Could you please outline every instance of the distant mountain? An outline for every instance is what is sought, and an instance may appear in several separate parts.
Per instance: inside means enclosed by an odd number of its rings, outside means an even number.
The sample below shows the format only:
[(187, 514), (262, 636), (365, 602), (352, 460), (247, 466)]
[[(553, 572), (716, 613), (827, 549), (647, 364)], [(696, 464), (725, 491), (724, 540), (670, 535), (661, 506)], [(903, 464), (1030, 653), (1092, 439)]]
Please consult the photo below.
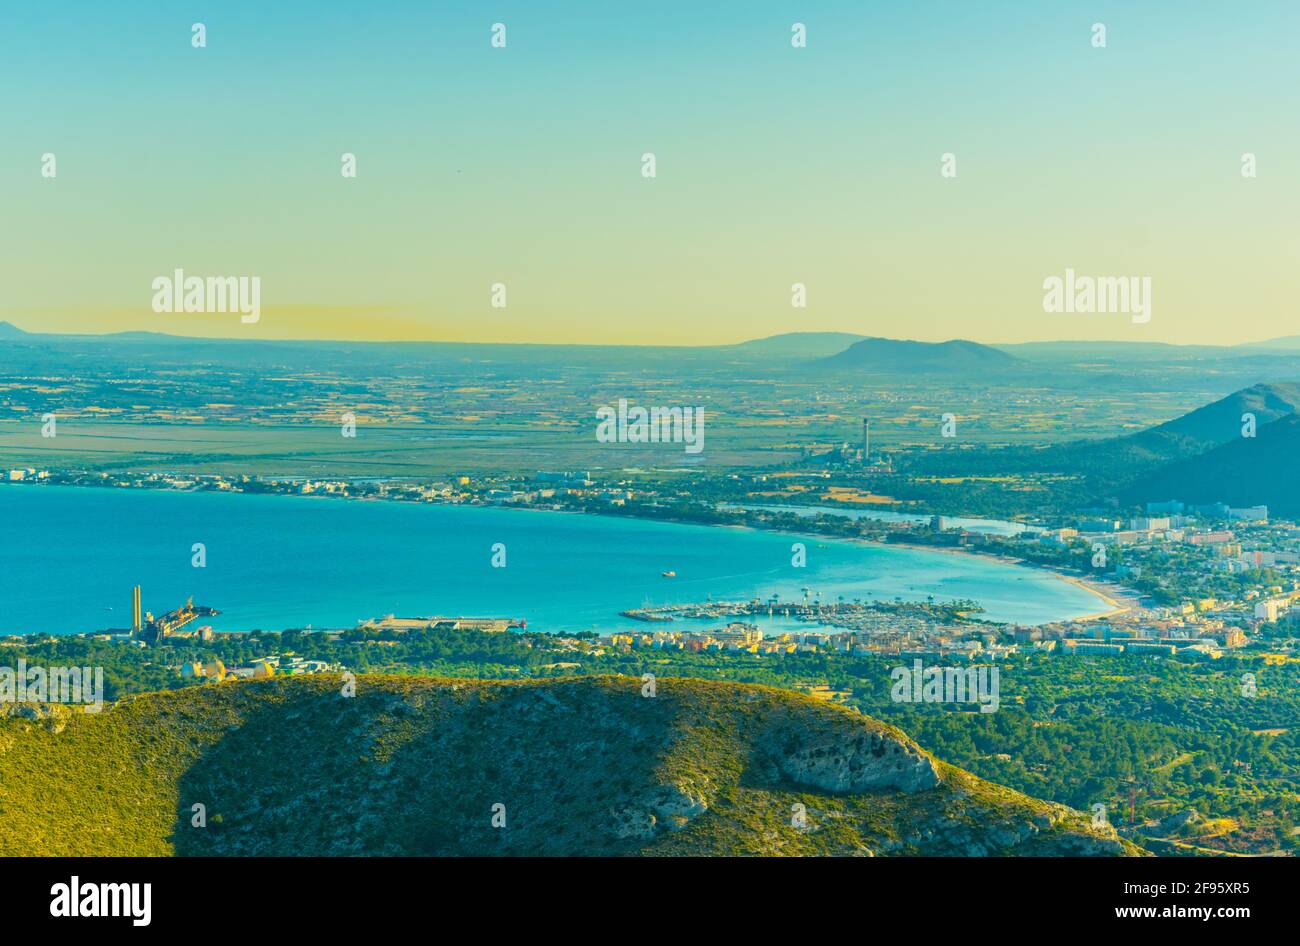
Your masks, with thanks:
[(793, 332), (747, 341), (733, 347), (738, 350), (758, 353), (807, 357), (827, 356), (843, 351), (847, 346), (866, 337), (859, 334), (839, 332)]
[(830, 369), (852, 369), (899, 373), (992, 370), (1012, 368), (1024, 365), (1024, 361), (996, 348), (965, 340), (953, 340), (937, 343), (869, 337), (855, 343), (837, 354), (819, 361), (820, 365)]
[(1293, 351), (1300, 350), (1300, 335), (1291, 335), (1258, 342), (1247, 343), (1236, 347), (1240, 349), (1278, 349), (1286, 351)]
[(1276, 382), (1256, 384), (1155, 427), (1123, 439), (1159, 452), (1166, 445), (1207, 448), (1228, 442), (1239, 437), (1244, 413), (1253, 413), (1260, 427), (1300, 410), (1300, 383)]
[(1175, 499), (1190, 503), (1224, 502), (1232, 506), (1267, 505), (1271, 514), (1300, 518), (1300, 415), (1292, 413), (1259, 427), (1254, 438), (1240, 437), (1240, 423), (1236, 438), (1200, 455), (1171, 463), (1142, 478), (1124, 491), (1122, 497), (1126, 502), (1137, 503)]
[(1243, 414), (1254, 413), (1257, 426), (1267, 425), (1300, 409), (1300, 383), (1261, 383), (1238, 391), (1155, 427), (1130, 435), (1092, 443), (1063, 445), (1060, 449), (1072, 454), (1077, 469), (1093, 474), (1115, 486), (1130, 482), (1139, 476), (1172, 462), (1197, 456), (1218, 446), (1240, 438)]
[(1300, 335), (1231, 345), (1189, 344), (1159, 342), (1102, 340), (1096, 341), (1074, 340), (1044, 341), (998, 344), (994, 347), (1020, 357), (1043, 361), (1077, 361), (1086, 360), (1109, 361), (1182, 362), (1216, 359), (1237, 361), (1264, 356), (1293, 356), (1300, 353)]
[(103, 334), (95, 336), (77, 336), (81, 338), (100, 338), (113, 340), (134, 341), (154, 341), (162, 339), (172, 339), (184, 341), (228, 341), (232, 339), (212, 339), (196, 337), (179, 336), (161, 332), (136, 330)]
[(11, 323), (6, 321), (0, 321), (0, 339), (17, 339), (29, 337), (29, 334)]
[(992, 346), (1016, 356), (1032, 360), (1051, 361), (1175, 361), (1249, 354), (1233, 348), (1201, 345), (1182, 345), (1159, 342), (1113, 341), (1086, 341), (1065, 340), (1001, 344)]
[[(355, 698), (340, 698), (340, 677), (320, 675), (220, 684), (140, 695), (88, 715), (61, 705), (0, 705), (0, 743), (5, 771), (22, 775), (0, 781), (0, 855), (459, 855), (1143, 855), (1109, 825), (1094, 826), (1088, 814), (1022, 795), (937, 760), (896, 727), (805, 695), (768, 687), (688, 679), (663, 679), (653, 700), (644, 698), (638, 677), (589, 677), (507, 682), (368, 675), (358, 678)], [(190, 804), (199, 798), (208, 806), (207, 828), (192, 830)], [(805, 802), (809, 812), (807, 830), (790, 817)], [(492, 817), (499, 801), (510, 820), (504, 830)]]
[(1241, 439), (1242, 414), (1253, 413), (1260, 428), (1300, 410), (1300, 383), (1261, 383), (1238, 391), (1157, 426), (1133, 434), (1097, 440), (1072, 440), (1026, 451), (988, 455), (982, 468), (968, 467), (965, 471), (993, 472), (1001, 464), (1004, 470), (1029, 470), (1087, 477), (1094, 491), (1109, 496), (1126, 495), (1126, 487), (1172, 463), (1197, 457), (1219, 446)]

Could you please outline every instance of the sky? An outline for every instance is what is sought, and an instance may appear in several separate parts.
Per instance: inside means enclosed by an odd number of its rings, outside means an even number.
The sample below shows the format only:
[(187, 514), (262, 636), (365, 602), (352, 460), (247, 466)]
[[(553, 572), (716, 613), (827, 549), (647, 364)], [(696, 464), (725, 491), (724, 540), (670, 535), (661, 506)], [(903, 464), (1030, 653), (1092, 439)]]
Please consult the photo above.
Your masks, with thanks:
[[(1094, 339), (1230, 344), (1299, 333), (1300, 279), (1300, 3), (1280, 2), (969, 2), (675, 2), (374, 2), (68, 0), (8, 6), (0, 39), (0, 316), (31, 332), (160, 331), (185, 335), (642, 344), (716, 344), (792, 331), (838, 331), (935, 341), (958, 337), (988, 342)], [(152, 281), (179, 268), (189, 275), (259, 277), (262, 312), (253, 325), (230, 313), (155, 313)], [(1139, 324), (1123, 313), (1044, 312), (1044, 280), (1070, 270), (1086, 275), (1151, 277), (1151, 320)], [(807, 48), (791, 46), (791, 24), (806, 24)], [(191, 46), (192, 23), (205, 24), (207, 48)], [(493, 23), (506, 24), (506, 48), (490, 45)], [(340, 174), (342, 154), (356, 154), (356, 178)], [(793, 284), (806, 285), (806, 308), (791, 306)], [(1257, 177), (1241, 176), (1245, 152), (1256, 155)], [(1093, 23), (1106, 25), (1106, 47), (1093, 47)], [(643, 177), (642, 154), (655, 154), (656, 177)], [(955, 155), (956, 177), (940, 174), (943, 154)], [(506, 306), (492, 307), (493, 284), (506, 286)], [(57, 176), (42, 177), (43, 155), (53, 153)]]

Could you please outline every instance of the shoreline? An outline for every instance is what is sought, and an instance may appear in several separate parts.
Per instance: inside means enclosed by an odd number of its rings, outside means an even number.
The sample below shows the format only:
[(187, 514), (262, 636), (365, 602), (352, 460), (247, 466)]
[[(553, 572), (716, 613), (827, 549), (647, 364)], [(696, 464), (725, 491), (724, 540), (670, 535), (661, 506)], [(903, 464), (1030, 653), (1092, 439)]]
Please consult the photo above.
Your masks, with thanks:
[(526, 506), (508, 506), (484, 503), (460, 503), (440, 501), (421, 502), (365, 496), (305, 495), (290, 493), (263, 493), (238, 490), (178, 489), (159, 485), (135, 486), (89, 483), (39, 483), (7, 484), (13, 486), (78, 488), (97, 490), (119, 490), (226, 495), (261, 496), (297, 499), (367, 500), (421, 506), (491, 509), (512, 511), (565, 513), (611, 519), (619, 519), (713, 529), (730, 529), (791, 535), (820, 542), (833, 542), (882, 548), (897, 548), (930, 553), (962, 556), (1006, 565), (1036, 568), (1091, 594), (1107, 605), (1109, 609), (1043, 623), (1047, 624), (1092, 621), (1144, 608), (1137, 593), (1064, 572), (1052, 566), (999, 553), (991, 553), (908, 542), (896, 542), (791, 530), (773, 529), (744, 523), (722, 522), (685, 522), (677, 519), (608, 513), (583, 509), (542, 509)]
[[(1073, 575), (1052, 566), (1003, 554), (978, 553), (963, 549), (943, 548), (920, 544), (896, 542), (882, 543), (869, 540), (858, 540), (865, 544), (900, 547), (916, 550), (963, 556), (1037, 569), (1094, 595), (1109, 605), (1109, 610), (1096, 612), (1063, 621), (1046, 623), (1068, 623), (1074, 621), (1091, 621), (1143, 609), (1138, 592), (1107, 584), (1086, 577)], [(1118, 594), (1118, 598), (1112, 595), (1112, 591)]]

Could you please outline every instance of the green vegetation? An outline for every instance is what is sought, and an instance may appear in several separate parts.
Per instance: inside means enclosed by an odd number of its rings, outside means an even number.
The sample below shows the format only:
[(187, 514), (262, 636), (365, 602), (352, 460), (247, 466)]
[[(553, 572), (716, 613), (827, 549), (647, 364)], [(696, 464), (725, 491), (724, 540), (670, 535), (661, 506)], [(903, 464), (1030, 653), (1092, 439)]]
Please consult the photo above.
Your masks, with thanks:
[[(0, 719), (0, 854), (291, 855), (416, 854), (1134, 854), (1140, 851), (1076, 811), (1037, 801), (935, 761), (895, 728), (800, 695), (768, 688), (686, 680), (660, 681), (655, 696), (645, 696), (641, 679), (612, 677), (509, 683), (362, 675), (349, 698), (339, 677), (317, 676), (208, 686), (132, 697), (93, 715), (58, 706)], [(203, 805), (204, 826), (196, 826), (195, 805)]]
[[(257, 635), (144, 650), (78, 638), (30, 641), (7, 650), (34, 663), (104, 667), (107, 699), (126, 701), (96, 718), (55, 708), (34, 718), (0, 718), (0, 844), (15, 850), (229, 853), (328, 850), (679, 852), (916, 850), (892, 826), (933, 816), (918, 807), (968, 778), (948, 770), (940, 794), (815, 793), (773, 770), (765, 725), (744, 718), (747, 704), (729, 710), (685, 700), (684, 677), (830, 691), (851, 708), (901, 726), (925, 749), (987, 780), (1084, 811), (1102, 803), (1125, 835), (1162, 850), (1292, 854), (1299, 849), (1300, 712), (1293, 664), (1266, 664), (1264, 647), (1294, 654), (1295, 618), (1260, 632), (1249, 650), (1224, 659), (1021, 655), (1001, 662), (1001, 709), (991, 714), (890, 701), (887, 674), (902, 658), (810, 653), (785, 656), (602, 649), (593, 640), (475, 632)], [(1263, 366), (1225, 356), (1153, 362), (1062, 355), (973, 387), (952, 373), (827, 372), (811, 364), (819, 351), (768, 361), (747, 350), (219, 344), (170, 343), (20, 340), (7, 344), (0, 455), (8, 466), (50, 467), (55, 481), (141, 485), (143, 473), (223, 473), (230, 481), (194, 487), (294, 491), (259, 475), (347, 479), (347, 495), (416, 498), (430, 481), (461, 501), (483, 501), (493, 489), (532, 488), (536, 468), (594, 470), (595, 486), (528, 501), (563, 509), (707, 524), (729, 523), (818, 535), (950, 545), (958, 536), (841, 517), (719, 511), (718, 503), (833, 505), (847, 491), (893, 510), (1073, 524), (1093, 506), (1121, 518), (1149, 499), (1225, 500), (1294, 512), (1300, 387), (1254, 380), (1294, 375), (1295, 356)], [(483, 786), (562, 798), (572, 825), (617, 807), (644, 813), (646, 792), (692, 812), (682, 830), (640, 837), (571, 832), (535, 811), (506, 831), (486, 831), (472, 768), (487, 757), (468, 725), (500, 727), (510, 700), (521, 701), (518, 738), (509, 727)], [(1128, 585), (1169, 606), (1208, 597), (1240, 603), (1288, 580), (1286, 569), (1223, 569), (1219, 550), (1161, 541), (1145, 547), (1111, 545), (1107, 567), (1123, 566)], [(405, 675), (377, 685), (393, 712), (364, 698), (344, 709), (320, 697), (324, 681), (200, 687), (178, 676), (180, 662), (219, 657), (229, 665), (287, 651), (365, 672)], [(702, 405), (709, 416), (709, 467), (687, 469), (677, 448), (606, 450), (591, 437), (594, 405), (619, 399)], [(629, 724), (619, 682), (508, 689), (428, 677), (522, 680), (649, 672), (661, 679), (674, 714)], [(1091, 545), (985, 537), (978, 547), (1054, 567), (1090, 570)], [(889, 464), (864, 468), (838, 448), (858, 443), (864, 413), (870, 413), (873, 454)], [(547, 715), (574, 692), (584, 693), (581, 733)], [(212, 798), (208, 833), (190, 832), (185, 797)], [(338, 437), (339, 412), (366, 403), (361, 440)], [(579, 772), (560, 775), (589, 731), (606, 733)], [(805, 803), (817, 831), (789, 833), (784, 811)], [(54, 451), (30, 418), (57, 411), (61, 425)], [(960, 414), (959, 437), (943, 440), (937, 419), (952, 409)], [(1259, 437), (1240, 437), (1241, 416), (1257, 414)], [(375, 783), (406, 813), (395, 823)], [(1245, 673), (1258, 677), (1258, 695), (1243, 696)]]
[[(341, 664), (356, 672), (515, 680), (573, 677), (586, 674), (704, 678), (800, 690), (826, 686), (862, 713), (894, 723), (936, 755), (993, 782), (1084, 811), (1104, 803), (1112, 821), (1140, 843), (1168, 835), (1158, 824), (1174, 812), (1194, 808), (1204, 820), (1233, 818), (1240, 828), (1216, 837), (1211, 847), (1253, 853), (1296, 852), (1300, 810), (1293, 774), (1300, 765), (1300, 689), (1295, 685), (1293, 664), (1269, 665), (1258, 655), (1244, 654), (1215, 660), (1128, 655), (1076, 657), (1025, 654), (1000, 661), (1000, 709), (991, 715), (935, 704), (898, 704), (889, 697), (889, 671), (905, 658), (806, 652), (779, 657), (734, 653), (605, 648), (588, 635), (576, 638), (456, 631), (369, 634), (354, 630), (334, 640), (320, 633), (238, 635), (206, 645), (191, 641), (145, 650), (79, 638), (56, 638), (12, 651), (11, 662), (25, 656), (31, 664), (104, 666), (107, 700), (183, 683), (174, 668), (181, 662), (219, 657), (230, 666), (278, 652)], [(1258, 685), (1254, 696), (1243, 696), (1241, 682), (1249, 672)]]

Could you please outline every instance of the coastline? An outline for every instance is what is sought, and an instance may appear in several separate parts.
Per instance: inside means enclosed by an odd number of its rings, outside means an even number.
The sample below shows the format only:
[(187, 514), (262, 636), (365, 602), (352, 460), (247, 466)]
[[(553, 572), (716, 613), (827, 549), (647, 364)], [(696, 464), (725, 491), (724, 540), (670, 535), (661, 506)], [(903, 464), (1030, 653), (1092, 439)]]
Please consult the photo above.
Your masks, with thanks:
[[(1143, 608), (1138, 593), (1085, 577), (1072, 575), (1048, 565), (1007, 555), (974, 552), (966, 549), (944, 548), (921, 544), (897, 542), (880, 543), (869, 540), (856, 540), (866, 544), (906, 548), (917, 550), (964, 556), (1032, 568), (1044, 571), (1056, 578), (1089, 592), (1106, 603), (1110, 609), (1068, 619), (1072, 621), (1091, 621), (1114, 616)], [(1110, 591), (1120, 596), (1116, 598)]]
[(747, 523), (725, 522), (693, 522), (665, 517), (613, 514), (594, 509), (540, 509), (534, 506), (501, 506), (496, 504), (435, 501), (414, 502), (407, 500), (366, 496), (312, 495), (251, 492), (244, 490), (208, 490), (178, 489), (152, 484), (145, 486), (85, 483), (21, 484), (28, 488), (58, 486), (97, 490), (142, 490), (150, 492), (266, 496), (300, 499), (368, 500), (422, 506), (461, 507), (515, 511), (566, 513), (610, 519), (627, 519), (645, 522), (796, 535), (817, 542), (832, 542), (886, 548), (892, 547), (922, 552), (964, 556), (1007, 565), (1032, 567), (1047, 572), (1058, 579), (1090, 593), (1106, 605), (1106, 609), (1048, 623), (1064, 623), (1098, 620), (1143, 608), (1136, 592), (1081, 576), (1071, 575), (1052, 566), (1003, 554), (907, 542), (882, 541), (858, 537), (827, 535), (799, 530), (768, 528)]

